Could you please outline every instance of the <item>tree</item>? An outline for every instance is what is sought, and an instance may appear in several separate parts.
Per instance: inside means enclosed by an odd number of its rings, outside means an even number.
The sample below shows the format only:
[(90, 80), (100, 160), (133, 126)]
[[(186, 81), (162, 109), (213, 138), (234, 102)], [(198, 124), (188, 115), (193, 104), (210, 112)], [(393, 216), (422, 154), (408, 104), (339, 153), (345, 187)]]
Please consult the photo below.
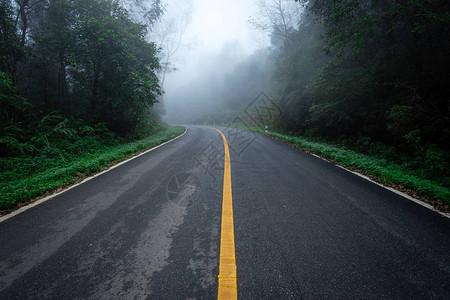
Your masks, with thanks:
[(275, 56), (275, 67), (273, 73), (273, 78), (277, 85), (278, 101), (284, 112), (282, 119), (278, 120), (277, 125), (282, 129), (297, 132), (302, 131), (309, 116), (309, 109), (311, 105), (311, 101), (304, 96), (308, 86), (320, 68), (324, 66), (329, 62), (329, 58), (321, 51), (324, 46), (321, 36), (323, 28), (320, 24), (315, 23), (315, 15), (304, 12), (297, 30), (295, 30), (288, 36)]
[(148, 29), (153, 29), (153, 27), (160, 19), (164, 14), (165, 8), (161, 0), (115, 0), (114, 3), (124, 8), (135, 21), (146, 25)]
[(156, 101), (157, 96), (161, 93), (156, 72), (159, 68), (159, 63), (156, 57), (157, 51), (155, 44), (146, 42), (146, 27), (131, 21), (127, 12), (117, 4), (93, 1), (92, 5), (82, 10), (82, 16), (77, 24), (76, 30), (78, 38), (77, 43), (78, 47), (73, 55), (74, 60), (70, 69), (72, 75), (76, 80), (75, 85), (83, 95), (87, 95), (89, 102), (89, 109), (94, 121), (106, 121), (111, 125), (111, 129), (122, 134), (127, 134), (133, 132), (148, 110)]
[[(155, 42), (159, 50), (158, 57), (160, 61), (161, 67), (158, 73), (161, 88), (163, 91), (166, 78), (166, 76), (170, 73), (178, 70), (174, 61), (175, 56), (181, 49), (190, 47), (192, 43), (184, 40), (186, 30), (191, 22), (192, 10), (192, 3), (189, 1), (183, 1), (182, 4), (177, 3), (176, 10), (170, 8), (169, 4), (166, 8), (166, 13), (152, 28), (148, 35), (149, 39)], [(158, 118), (165, 113), (164, 95), (160, 94), (159, 101), (152, 110), (153, 114)]]
[(13, 18), (13, 9), (11, 5), (9, 0), (0, 0), (0, 71), (5, 72), (10, 75), (15, 85), (16, 77), (17, 61), (23, 56), (24, 50), (23, 46), (20, 42), (20, 39), (17, 33), (14, 19)]
[[(1, 0), (1, 61), (0, 70), (7, 73), (6, 77), (17, 83), (18, 91), (34, 105), (35, 109), (29, 116), (30, 120), (56, 111), (81, 118), (92, 124), (103, 122), (107, 123), (110, 129), (124, 135), (130, 134), (137, 128), (138, 124), (149, 120), (148, 110), (156, 101), (161, 92), (156, 75), (160, 68), (158, 57), (158, 50), (155, 44), (146, 41), (148, 26), (133, 21), (128, 11), (121, 6), (118, 1), (110, 0), (15, 0), (13, 8), (6, 0)], [(153, 24), (162, 13), (161, 2), (156, 0), (151, 2), (133, 2), (136, 6), (146, 7), (146, 12), (141, 15), (149, 24)]]
[[(445, 80), (448, 76), (450, 40), (448, 25), (450, 18), (448, 1), (396, 1), (392, 0), (376, 1), (365, 1), (343, 0), (337, 1), (315, 0), (313, 1), (299, 1), (305, 5), (308, 12), (314, 14), (323, 26), (324, 50), (331, 59), (330, 63), (318, 73), (309, 85), (305, 98), (312, 103), (308, 127), (323, 135), (333, 136), (346, 135), (351, 137), (360, 136), (369, 136), (373, 139), (393, 144), (411, 144), (411, 137), (425, 145), (436, 144), (444, 147), (449, 136), (449, 117), (447, 96), (450, 92)], [(397, 125), (395, 120), (399, 115), (403, 116)], [(398, 114), (402, 111), (409, 111), (409, 114)]]
[(292, 1), (286, 0), (257, 0), (258, 14), (258, 18), (251, 18), (249, 21), (253, 28), (269, 34), (271, 38), (271, 44), (280, 47), (287, 38), (295, 31), (299, 24), (302, 8)]
[(16, 62), (23, 54), (23, 49), (20, 45), (20, 41), (14, 25), (14, 19), (12, 18), (13, 10), (8, 0), (0, 0), (0, 154), (2, 155), (8, 151), (7, 149), (13, 147), (14, 144), (19, 144), (15, 136), (20, 131), (17, 126), (23, 119), (26, 110), (30, 105), (24, 98), (19, 95), (15, 80), (16, 76)]

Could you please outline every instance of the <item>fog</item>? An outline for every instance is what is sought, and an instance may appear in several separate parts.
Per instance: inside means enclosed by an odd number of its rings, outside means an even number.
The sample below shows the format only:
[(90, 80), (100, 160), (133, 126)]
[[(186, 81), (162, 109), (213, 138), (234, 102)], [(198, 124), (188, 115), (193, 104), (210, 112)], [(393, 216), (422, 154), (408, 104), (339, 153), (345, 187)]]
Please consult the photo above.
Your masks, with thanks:
[[(23, 175), (28, 177), (28, 158), (52, 161), (56, 156), (63, 162), (84, 157), (99, 145), (109, 146), (149, 137), (168, 126), (161, 126), (162, 120), (172, 124), (223, 124), (238, 121), (245, 127), (290, 135), (323, 139), (342, 144), (356, 151), (392, 159), (397, 149), (400, 154), (393, 160), (428, 179), (435, 177), (438, 183), (448, 186), (450, 123), (448, 99), (450, 94), (450, 32), (448, 24), (450, 0), (421, 1), (271, 0), (75, 0), (71, 1), (49, 0), (1, 0), (0, 8), (0, 157), (25, 157)], [(12, 166), (16, 164), (14, 159), (6, 162)], [(19, 174), (12, 168), (10, 174)]]
[[(253, 1), (241, 1), (237, 0), (225, 1), (192, 0), (185, 14), (190, 14), (190, 22), (187, 23), (180, 48), (173, 57), (172, 62), (177, 70), (172, 72), (168, 73), (163, 87), (165, 92), (163, 97), (166, 113), (163, 117), (168, 123), (192, 123), (208, 119), (221, 105), (224, 100), (226, 89), (225, 82), (237, 67), (241, 63), (255, 51), (268, 45), (267, 35), (250, 27), (249, 21), (257, 12), (257, 7)], [(165, 17), (179, 16), (180, 12), (178, 5), (173, 1), (167, 4)]]
[[(169, 3), (160, 24), (167, 24), (164, 18), (189, 19), (184, 24), (178, 50), (170, 59), (171, 68), (162, 82), (165, 93), (160, 99), (166, 109), (162, 119), (171, 124), (227, 124), (240, 117), (243, 126), (265, 128), (288, 133), (333, 139), (356, 140), (365, 145), (370, 145), (372, 141), (394, 145), (402, 145), (412, 153), (426, 145), (446, 145), (448, 118), (441, 113), (448, 110), (448, 85), (445, 80), (448, 69), (448, 45), (440, 42), (448, 40), (447, 23), (439, 19), (444, 10), (438, 7), (446, 1), (439, 1), (432, 5), (409, 3), (407, 11), (395, 1), (379, 3), (375, 1), (357, 1), (350, 8), (345, 1), (337, 1), (334, 6), (325, 1), (262, 0), (240, 1), (209, 1), (193, 0), (183, 7)], [(426, 18), (412, 13), (419, 7), (437, 19)], [(392, 22), (390, 16), (393, 11), (398, 22)], [(260, 101), (257, 97), (262, 92), (265, 98)]]

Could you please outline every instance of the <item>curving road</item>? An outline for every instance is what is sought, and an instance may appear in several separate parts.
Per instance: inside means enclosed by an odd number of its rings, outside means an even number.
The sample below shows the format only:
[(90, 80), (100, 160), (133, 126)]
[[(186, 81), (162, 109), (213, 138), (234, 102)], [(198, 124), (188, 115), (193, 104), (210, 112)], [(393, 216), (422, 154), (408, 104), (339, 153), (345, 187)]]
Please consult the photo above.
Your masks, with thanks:
[[(188, 126), (188, 132), (180, 138), (130, 161), (20, 214), (0, 223), (0, 299), (146, 299), (213, 299), (217, 297), (218, 285), (224, 170), (224, 145), (221, 135), (211, 127)], [(225, 135), (230, 148), (233, 215), (238, 299), (353, 299), (357, 298), (382, 299), (448, 299), (450, 292), (450, 219), (331, 164), (264, 136), (242, 130), (219, 128)]]

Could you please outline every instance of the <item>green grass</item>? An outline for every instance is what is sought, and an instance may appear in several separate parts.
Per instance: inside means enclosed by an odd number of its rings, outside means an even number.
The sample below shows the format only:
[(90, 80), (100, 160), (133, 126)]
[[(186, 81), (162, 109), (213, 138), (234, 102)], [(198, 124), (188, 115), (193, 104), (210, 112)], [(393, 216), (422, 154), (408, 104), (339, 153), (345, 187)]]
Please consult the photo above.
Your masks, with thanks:
[(152, 134), (147, 138), (132, 142), (115, 144), (110, 142), (102, 143), (102, 139), (96, 138), (91, 138), (88, 145), (86, 140), (78, 140), (83, 143), (83, 147), (75, 146), (76, 140), (72, 145), (78, 151), (71, 151), (66, 144), (64, 149), (54, 147), (39, 151), (37, 155), (25, 155), (14, 157), (0, 158), (0, 210), (10, 209), (20, 203), (25, 202), (55, 190), (72, 184), (91, 174), (105, 169), (110, 165), (126, 159), (133, 155), (153, 147), (180, 135), (186, 129), (176, 126), (166, 128)]
[(303, 149), (319, 155), (325, 158), (330, 159), (345, 167), (351, 167), (373, 177), (379, 182), (395, 186), (402, 186), (408, 189), (416, 192), (420, 195), (439, 202), (436, 205), (447, 210), (450, 203), (450, 189), (436, 181), (431, 180), (421, 175), (421, 170), (410, 170), (389, 160), (360, 153), (347, 149), (341, 145), (324, 142), (318, 142), (302, 137), (286, 135), (274, 132), (267, 132), (258, 128), (251, 128), (251, 130), (263, 133), (279, 140), (290, 143)]

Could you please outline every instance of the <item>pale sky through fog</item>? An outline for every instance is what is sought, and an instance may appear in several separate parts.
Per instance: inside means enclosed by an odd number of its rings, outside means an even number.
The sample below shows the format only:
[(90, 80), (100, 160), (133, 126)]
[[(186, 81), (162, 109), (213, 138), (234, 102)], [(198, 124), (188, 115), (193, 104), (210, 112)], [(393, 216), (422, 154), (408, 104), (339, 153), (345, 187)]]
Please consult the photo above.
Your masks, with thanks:
[[(184, 42), (194, 46), (182, 48), (175, 56), (173, 61), (179, 70), (168, 75), (164, 86), (166, 106), (170, 115), (170, 107), (183, 99), (173, 99), (174, 91), (184, 86), (190, 81), (194, 80), (209, 68), (223, 69), (231, 68), (241, 60), (263, 45), (265, 35), (257, 32), (250, 27), (248, 20), (255, 16), (256, 10), (255, 0), (191, 0), (192, 6), (191, 21), (183, 38)], [(167, 7), (167, 15), (178, 14), (181, 0), (170, 0)], [(228, 54), (229, 60), (223, 62), (223, 68), (216, 67), (214, 61)]]
[(193, 0), (193, 14), (192, 22), (189, 29), (188, 37), (197, 37), (203, 50), (208, 51), (219, 50), (222, 45), (228, 41), (236, 40), (240, 42), (246, 52), (250, 52), (256, 48), (256, 41), (252, 39), (253, 33), (248, 24), (248, 19), (255, 14), (255, 5), (253, 0), (241, 1), (243, 0), (230, 0), (226, 1), (220, 0)]

